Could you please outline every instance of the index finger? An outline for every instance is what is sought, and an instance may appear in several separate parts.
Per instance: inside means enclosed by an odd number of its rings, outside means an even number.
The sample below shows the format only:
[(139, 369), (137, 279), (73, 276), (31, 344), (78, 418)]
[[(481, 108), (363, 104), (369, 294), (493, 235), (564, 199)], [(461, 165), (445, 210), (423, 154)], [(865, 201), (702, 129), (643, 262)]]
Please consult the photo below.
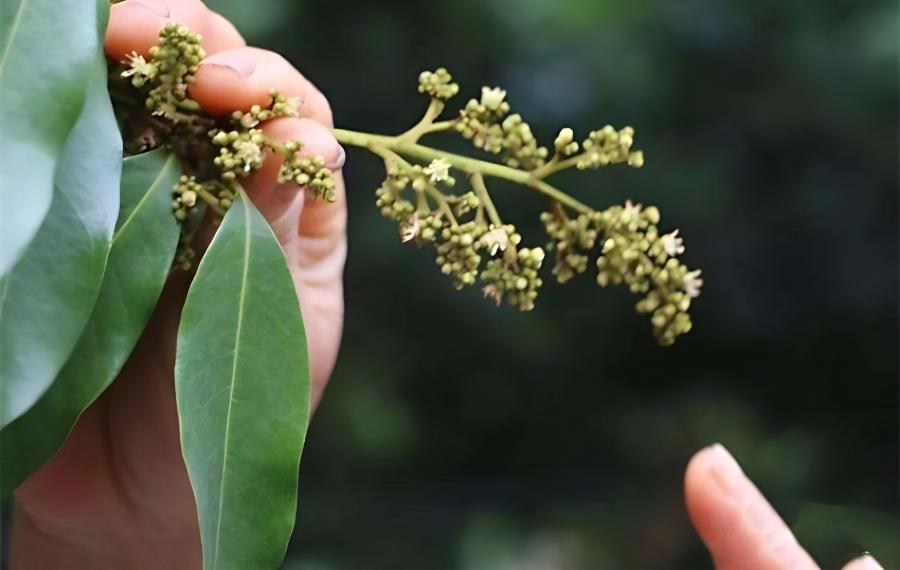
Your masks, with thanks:
[(798, 543), (788, 527), (758, 489), (744, 474), (734, 459), (722, 445), (716, 444), (697, 453), (690, 461), (685, 478), (685, 495), (689, 515), (698, 533), (712, 556), (717, 570), (818, 570), (818, 566)]

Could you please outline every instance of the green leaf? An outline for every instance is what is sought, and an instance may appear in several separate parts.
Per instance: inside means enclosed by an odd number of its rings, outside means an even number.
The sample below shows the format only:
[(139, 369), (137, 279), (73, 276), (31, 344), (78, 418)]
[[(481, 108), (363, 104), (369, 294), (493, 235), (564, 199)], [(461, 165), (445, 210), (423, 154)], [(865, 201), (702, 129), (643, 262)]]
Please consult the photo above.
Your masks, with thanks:
[(299, 462), (308, 422), (310, 381), (304, 329), (294, 285), (283, 253), (267, 222), (243, 194), (231, 207), (202, 260), (187, 297), (178, 334), (175, 380), (183, 452), (198, 506), (205, 569), (274, 569), (280, 565), (294, 524)]
[(22, 257), (0, 283), (0, 429), (28, 410), (45, 392), (59, 372), (75, 345), (92, 311), (99, 289), (118, 212), (122, 143), (107, 90), (105, 60), (97, 59), (91, 74), (92, 87), (77, 123), (67, 142), (57, 170), (51, 209), (39, 232)]
[(0, 15), (0, 165), (0, 234), (0, 276), (5, 275), (23, 253), (37, 232), (51, 205), (53, 195), (54, 175), (68, 135), (79, 117), (97, 61), (103, 59), (102, 40), (108, 14), (108, 0), (4, 0)]
[(172, 214), (171, 191), (181, 173), (177, 159), (161, 151), (152, 152), (125, 159), (122, 174), (120, 213), (99, 295), (91, 316), (66, 364), (50, 388), (30, 410), (0, 432), (0, 497), (6, 496), (30, 474), (48, 460), (61, 446), (78, 417), (103, 391), (117, 375), (134, 347), (155, 306), (169, 272), (178, 243), (179, 227)]

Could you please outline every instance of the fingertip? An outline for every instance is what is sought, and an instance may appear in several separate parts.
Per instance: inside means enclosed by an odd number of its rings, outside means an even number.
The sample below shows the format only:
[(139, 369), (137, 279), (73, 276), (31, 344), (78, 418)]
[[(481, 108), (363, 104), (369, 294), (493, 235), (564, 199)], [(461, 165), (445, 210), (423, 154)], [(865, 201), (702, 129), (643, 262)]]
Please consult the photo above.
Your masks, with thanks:
[(788, 527), (754, 484), (749, 480), (731, 454), (719, 443), (697, 452), (689, 462), (685, 476), (685, 500), (689, 515), (697, 531), (716, 563), (716, 567), (731, 570), (761, 570), (789, 568), (800, 570), (810, 570), (819, 568), (796, 540)]
[(146, 56), (150, 48), (158, 41), (160, 29), (168, 22), (172, 15), (166, 3), (147, 0), (127, 0), (114, 4), (110, 8), (109, 23), (107, 27), (104, 43), (107, 54), (117, 61), (123, 61), (130, 53), (135, 52)]
[(246, 42), (234, 25), (228, 20), (218, 13), (211, 10), (207, 10), (208, 16), (206, 28), (204, 32), (204, 47), (208, 54), (215, 54), (228, 49), (245, 46)]
[(323, 94), (283, 57), (271, 51), (247, 46), (224, 50), (207, 58), (200, 64), (195, 82), (190, 86), (190, 95), (212, 114), (224, 115), (235, 110), (247, 111), (254, 105), (267, 106), (271, 101), (270, 93), (274, 90), (296, 101), (299, 116), (313, 119), (327, 126), (333, 125), (330, 106)]
[(862, 556), (853, 560), (844, 566), (842, 570), (884, 570), (882, 565), (870, 554), (867, 553)]
[(267, 136), (273, 140), (280, 142), (291, 140), (297, 140), (304, 143), (299, 153), (304, 156), (322, 156), (327, 167), (332, 170), (338, 170), (342, 168), (345, 160), (345, 151), (328, 128), (312, 119), (289, 117), (283, 117), (266, 122), (262, 127)]
[(122, 61), (133, 52), (147, 56), (151, 47), (157, 43), (160, 30), (168, 23), (181, 23), (201, 36), (201, 43), (207, 54), (213, 54), (225, 49), (244, 45), (244, 41), (233, 25), (220, 15), (207, 9), (201, 0), (125, 0), (112, 5), (104, 43), (107, 54), (115, 60)]
[(252, 79), (260, 63), (260, 50), (250, 47), (238, 47), (223, 51), (208, 57), (199, 65), (195, 80), (189, 87), (190, 95), (210, 114), (224, 116), (236, 111), (247, 111), (254, 105), (268, 106), (272, 100), (269, 88), (260, 85)]

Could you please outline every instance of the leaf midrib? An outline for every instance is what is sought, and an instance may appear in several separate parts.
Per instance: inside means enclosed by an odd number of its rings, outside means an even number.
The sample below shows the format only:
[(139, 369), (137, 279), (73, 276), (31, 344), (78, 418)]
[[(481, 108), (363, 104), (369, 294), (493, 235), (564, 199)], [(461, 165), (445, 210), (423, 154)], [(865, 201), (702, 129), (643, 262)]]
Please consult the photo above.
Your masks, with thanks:
[(10, 29), (9, 36), (1, 56), (0, 57), (0, 79), (2, 79), (9, 53), (16, 37), (21, 20), (28, 0), (21, 0), (17, 11)]
[[(221, 528), (224, 498), (224, 489), (228, 452), (231, 413), (234, 401), (233, 397), (236, 380), (237, 362), (240, 349), (241, 330), (243, 322), (249, 263), (249, 257), (251, 236), (250, 217), (250, 209), (247, 204), (243, 204), (245, 215), (245, 235), (244, 246), (243, 269), (238, 310), (238, 318), (236, 328), (235, 345), (232, 366), (232, 374), (229, 389), (229, 398), (225, 421), (225, 440), (223, 450), (223, 461), (220, 479), (220, 491), (216, 529), (216, 538), (211, 567), (216, 568), (217, 563), (221, 532)], [(247, 200), (246, 195), (241, 200)]]
[(164, 178), (171, 164), (174, 159), (174, 155), (169, 155), (156, 177), (139, 201), (132, 210), (127, 217), (115, 232), (111, 242), (111, 246), (115, 244), (119, 238), (124, 232), (127, 227), (142, 209), (144, 205), (153, 194), (163, 178)]

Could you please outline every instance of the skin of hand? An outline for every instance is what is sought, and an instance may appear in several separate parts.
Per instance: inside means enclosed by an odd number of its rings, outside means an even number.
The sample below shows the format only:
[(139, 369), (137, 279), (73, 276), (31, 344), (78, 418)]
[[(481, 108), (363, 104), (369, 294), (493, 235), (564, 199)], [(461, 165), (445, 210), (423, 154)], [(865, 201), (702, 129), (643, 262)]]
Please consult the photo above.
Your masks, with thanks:
[[(721, 444), (715, 444), (696, 453), (688, 465), (685, 477), (685, 499), (688, 512), (694, 526), (710, 553), (715, 570), (815, 570), (819, 567), (797, 541), (786, 524), (757, 488), (743, 472), (734, 458)], [(843, 570), (882, 570), (880, 564), (867, 554), (844, 565)]]
[[(176, 332), (179, 316), (190, 279), (188, 274), (176, 273), (168, 282), (153, 317), (127, 364), (111, 387), (82, 415), (60, 452), (17, 489), (11, 552), (13, 569), (193, 569), (202, 567), (198, 525), (193, 497), (180, 449), (173, 383)], [(299, 139), (305, 143), (303, 154), (321, 155), (336, 172), (343, 165), (344, 151), (331, 134), (332, 115), (325, 97), (289, 63), (274, 52), (248, 47), (231, 24), (197, 0), (127, 0), (113, 5), (105, 43), (107, 55), (120, 61), (133, 51), (146, 55), (164, 24), (179, 21), (202, 35), (207, 57), (201, 65), (190, 93), (210, 114), (225, 114), (267, 102), (272, 88), (299, 101), (300, 118), (278, 118), (262, 126), (267, 135), (280, 140)], [(343, 317), (342, 271), (346, 254), (346, 204), (340, 173), (336, 203), (306, 202), (304, 192), (292, 184), (277, 184), (278, 159), (270, 156), (263, 168), (244, 184), (254, 202), (272, 226), (288, 258), (307, 328), (313, 381), (313, 407), (318, 404), (338, 353)], [(723, 447), (716, 445), (698, 452), (689, 463), (685, 480), (685, 496), (689, 513), (718, 570), (806, 570), (818, 568), (771, 506)], [(848, 564), (843, 570), (874, 570), (882, 568), (867, 555)]]

